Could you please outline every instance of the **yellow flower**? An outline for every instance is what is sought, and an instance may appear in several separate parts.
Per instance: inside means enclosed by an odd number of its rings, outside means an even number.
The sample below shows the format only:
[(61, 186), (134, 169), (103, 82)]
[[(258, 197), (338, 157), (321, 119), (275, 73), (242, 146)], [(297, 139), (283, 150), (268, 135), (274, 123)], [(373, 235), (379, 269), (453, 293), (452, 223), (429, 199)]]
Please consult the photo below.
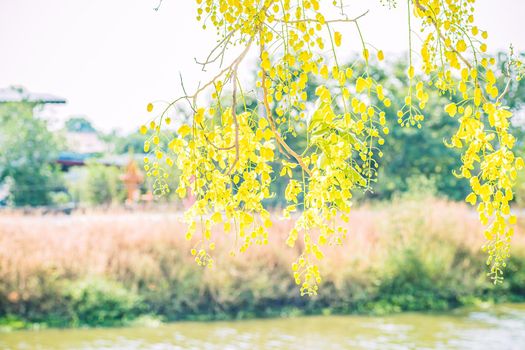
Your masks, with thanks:
[(456, 115), (457, 111), (457, 107), (455, 103), (450, 103), (445, 107), (445, 111), (449, 114), (450, 117), (454, 117)]
[(184, 137), (188, 135), (191, 131), (191, 127), (189, 125), (183, 124), (178, 130), (178, 134), (182, 137)]
[(339, 32), (335, 32), (334, 35), (334, 40), (335, 44), (337, 47), (341, 46), (342, 38), (342, 34)]
[(464, 40), (459, 40), (456, 45), (456, 48), (459, 53), (463, 52), (467, 50), (467, 46)]
[(365, 60), (366, 61), (370, 60), (369, 59), (370, 53), (369, 55), (369, 50), (365, 48), (364, 50), (363, 48), (363, 53), (362, 53)]
[(379, 61), (383, 61), (384, 59), (384, 54), (382, 50), (379, 50), (377, 53), (377, 57)]
[(466, 198), (466, 202), (472, 204), (470, 205), (475, 205), (477, 200), (477, 198), (475, 194), (474, 193), (470, 193)]

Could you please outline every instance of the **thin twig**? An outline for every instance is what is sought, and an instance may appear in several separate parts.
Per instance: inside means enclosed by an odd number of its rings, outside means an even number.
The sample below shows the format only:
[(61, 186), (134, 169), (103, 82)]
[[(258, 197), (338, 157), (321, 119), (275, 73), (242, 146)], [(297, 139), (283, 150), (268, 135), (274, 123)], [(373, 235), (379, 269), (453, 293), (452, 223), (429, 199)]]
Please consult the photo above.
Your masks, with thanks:
[(239, 159), (239, 124), (237, 118), (236, 112), (237, 98), (237, 75), (238, 63), (233, 72), (233, 76), (232, 81), (233, 85), (232, 102), (231, 112), (234, 123), (235, 129), (235, 149), (236, 155), (235, 159), (226, 175), (231, 174)]
[(254, 40), (254, 37), (251, 37), (242, 53), (227, 67), (220, 71), (218, 74), (205, 84), (197, 89), (196, 93), (192, 97), (193, 101), (193, 105), (196, 106), (197, 98), (199, 94), (210, 86), (214, 84), (218, 79), (227, 73), (231, 74), (235, 69), (237, 69), (240, 63), (246, 56)]
[[(234, 33), (234, 31), (232, 31), (226, 35), (210, 52), (204, 62), (199, 62), (196, 58), (195, 61), (196, 63), (202, 66), (202, 71), (206, 71), (206, 66), (210, 64), (215, 63), (220, 57), (221, 59), (221, 67), (222, 65), (223, 57), (224, 57), (227, 47)], [(216, 56), (212, 58), (213, 55), (221, 46), (222, 48)]]
[[(366, 11), (360, 15), (354, 18), (334, 19), (329, 20), (325, 20), (324, 23), (344, 23), (355, 22), (361, 18), (368, 14), (369, 10)], [(311, 22), (316, 23), (321, 22), (317, 19), (305, 18), (304, 19), (288, 21), (281, 19), (277, 19), (274, 21), (287, 24), (293, 24), (302, 23), (306, 22), (311, 23)]]
[(159, 2), (157, 6), (157, 7), (154, 8), (155, 11), (158, 11), (160, 8), (163, 2), (163, 0), (159, 0)]
[(503, 91), (497, 99), (495, 104), (499, 104), (505, 95), (509, 92), (512, 79), (511, 72), (511, 68), (513, 52), (513, 48), (511, 44), (510, 51), (509, 60), (507, 64), (505, 76), (507, 77), (507, 82), (505, 87)]

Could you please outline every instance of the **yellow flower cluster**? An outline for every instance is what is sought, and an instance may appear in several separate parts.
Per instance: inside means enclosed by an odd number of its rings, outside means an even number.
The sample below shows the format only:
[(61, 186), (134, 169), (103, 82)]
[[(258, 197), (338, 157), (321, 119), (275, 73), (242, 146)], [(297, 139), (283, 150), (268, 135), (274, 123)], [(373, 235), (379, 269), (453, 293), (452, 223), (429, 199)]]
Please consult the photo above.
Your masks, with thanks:
[[(285, 192), (285, 198), (290, 204), (285, 210), (285, 216), (299, 210), (300, 215), (287, 242), (292, 247), (299, 238), (305, 249), (295, 263), (294, 276), (301, 289), (301, 294), (316, 294), (321, 279), (317, 263), (323, 256), (320, 248), (326, 244), (341, 244), (346, 232), (333, 224), (339, 216), (346, 218), (351, 206), (352, 191), (357, 187), (368, 188), (376, 175), (378, 165), (375, 158), (383, 155), (378, 147), (385, 143), (381, 135), (387, 133), (385, 114), (381, 108), (391, 104), (382, 87), (367, 73), (361, 76), (354, 76), (353, 67), (340, 67), (337, 61), (336, 49), (344, 44), (342, 33), (334, 29), (336, 22), (353, 23), (361, 34), (357, 19), (340, 18), (333, 20), (325, 18), (326, 5), (317, 0), (293, 1), (196, 1), (200, 6), (198, 11), (199, 19), (208, 18), (224, 39), (248, 45), (255, 41), (260, 51), (260, 66), (258, 88), (262, 90), (264, 114), (257, 111), (249, 111), (254, 118), (269, 128), (269, 139), (281, 155), (282, 164), (281, 175), (293, 176), (291, 169), (299, 167), (301, 171), (300, 179), (291, 178)], [(307, 93), (308, 81), (316, 77), (325, 81), (316, 91), (317, 102), (313, 113), (309, 113), (307, 102), (311, 97)], [(287, 136), (306, 132), (309, 136), (305, 150), (292, 150), (286, 143)], [(362, 41), (363, 61), (367, 65), (370, 58), (369, 47)], [(369, 103), (371, 95), (377, 95), (383, 106), (376, 106)], [(384, 52), (377, 51), (378, 60), (384, 60)], [(328, 48), (332, 54), (328, 56), (320, 54)], [(334, 108), (345, 110), (343, 114), (334, 113)], [(261, 234), (265, 243), (267, 233), (261, 230)], [(241, 145), (242, 154), (248, 150)], [(341, 6), (337, 1), (330, 6)], [(248, 244), (240, 248), (242, 252)]]
[(487, 47), (485, 41), (489, 34), (474, 25), (474, 0), (414, 0), (414, 15), (422, 19), (427, 35), (421, 50), (423, 61), (423, 71), (431, 78), (431, 82), (442, 92), (459, 95), (461, 100), (445, 106), (445, 111), (452, 117), (458, 118), (459, 126), (449, 145), (463, 150), (462, 161), (463, 165), (456, 175), (468, 179), (472, 189), (466, 200), (477, 207), (481, 222), (488, 227), (485, 232), (487, 242), (484, 248), (488, 253), (487, 263), (490, 267), (490, 275), (496, 283), (501, 280), (504, 266), (510, 252), (510, 241), (514, 231), (511, 225), (516, 222), (516, 217), (510, 213), (509, 201), (513, 198), (512, 187), (517, 175), (517, 171), (523, 167), (523, 159), (515, 157), (512, 150), (516, 140), (509, 132), (511, 112), (500, 103), (506, 91), (499, 91), (496, 85), (495, 60), (484, 57)]
[[(220, 39), (204, 65), (222, 62), (229, 46), (241, 46), (242, 52), (212, 80), (198, 89), (194, 94), (174, 101), (159, 116), (159, 122), (140, 128), (144, 134), (152, 130), (143, 150), (153, 154), (153, 160), (146, 159), (147, 174), (154, 177), (156, 195), (168, 193), (169, 168), (176, 167), (180, 173), (176, 192), (181, 198), (190, 194), (197, 199), (185, 216), (189, 224), (187, 238), (197, 242), (191, 253), (199, 264), (210, 267), (213, 262), (210, 252), (215, 248), (214, 231), (232, 232), (235, 236), (235, 251), (244, 252), (250, 245), (268, 243), (268, 229), (272, 224), (269, 213), (264, 207), (264, 200), (272, 196), (270, 185), (277, 173), (290, 179), (284, 195), (289, 205), (284, 210), (285, 217), (297, 212), (297, 221), (286, 242), (292, 248), (299, 239), (302, 252), (292, 267), (294, 278), (303, 295), (316, 295), (321, 278), (318, 262), (323, 258), (323, 245), (341, 245), (348, 233), (339, 223), (348, 220), (353, 191), (368, 190), (377, 175), (378, 160), (382, 155), (383, 136), (389, 133), (384, 109), (392, 105), (389, 94), (368, 72), (372, 50), (378, 61), (384, 60), (384, 53), (365, 43), (359, 24), (361, 16), (350, 18), (344, 14), (344, 1), (323, 2), (316, 0), (196, 0), (198, 7), (197, 19), (214, 27)], [(408, 95), (398, 113), (398, 121), (403, 126), (421, 126), (424, 109), (429, 97), (427, 89), (432, 86), (444, 93), (459, 94), (462, 100), (445, 107), (451, 117), (459, 116), (459, 130), (451, 139), (450, 146), (464, 149), (463, 165), (457, 175), (470, 179), (473, 191), (467, 200), (478, 205), (481, 220), (488, 225), (486, 248), (493, 277), (498, 281), (506, 259), (512, 230), (509, 226), (516, 218), (510, 214), (511, 186), (524, 160), (514, 157), (512, 150), (515, 140), (508, 132), (510, 113), (500, 102), (502, 95), (495, 86), (494, 62), (483, 57), (487, 34), (473, 25), (473, 0), (408, 0), (409, 17), (420, 19), (426, 36), (421, 49), (421, 72), (429, 79), (417, 81), (416, 70), (411, 58), (407, 74), (410, 82)], [(251, 107), (237, 76), (239, 66), (251, 48), (259, 49), (258, 104)], [(178, 102), (189, 101), (193, 111), (191, 121), (178, 126), (176, 137), (162, 141), (161, 126), (170, 122), (166, 112)], [(336, 54), (348, 44), (339, 28), (344, 25), (353, 27), (359, 37), (362, 57), (349, 66), (340, 66)], [(292, 149), (286, 139), (300, 134), (306, 136), (307, 143), (303, 149)], [(211, 91), (213, 100), (205, 108), (198, 104), (198, 95), (205, 90)], [(308, 96), (308, 84), (312, 79), (323, 81), (312, 96)], [(341, 17), (327, 18), (327, 14), (335, 12), (329, 7), (335, 7)], [(362, 74), (353, 74), (357, 65), (367, 67)], [(226, 86), (231, 86), (232, 95), (225, 94)], [(148, 104), (147, 111), (152, 112), (154, 107)]]

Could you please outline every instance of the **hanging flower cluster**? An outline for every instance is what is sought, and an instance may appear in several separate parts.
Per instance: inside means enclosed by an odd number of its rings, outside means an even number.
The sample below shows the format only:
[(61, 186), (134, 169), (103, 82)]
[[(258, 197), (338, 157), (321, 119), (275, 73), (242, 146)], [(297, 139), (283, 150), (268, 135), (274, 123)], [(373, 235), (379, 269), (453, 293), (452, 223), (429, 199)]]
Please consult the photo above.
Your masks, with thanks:
[[(216, 232), (231, 232), (235, 237), (235, 251), (243, 252), (254, 244), (266, 244), (272, 220), (263, 202), (272, 196), (270, 185), (277, 175), (290, 178), (284, 194), (287, 204), (284, 215), (297, 217), (286, 243), (292, 247), (299, 241), (303, 251), (291, 268), (302, 295), (315, 295), (322, 278), (317, 264), (323, 257), (323, 245), (341, 245), (347, 233), (337, 222), (347, 221), (355, 191), (369, 189), (376, 178), (385, 135), (389, 133), (384, 109), (391, 106), (390, 94), (369, 74), (368, 65), (372, 60), (383, 61), (384, 54), (364, 41), (359, 22), (366, 13), (350, 19), (344, 12), (344, 1), (323, 2), (315, 0), (197, 0), (197, 20), (216, 29), (219, 40), (203, 65), (222, 64), (217, 75), (193, 94), (181, 97), (168, 105), (149, 126), (153, 132), (145, 143), (145, 151), (152, 154), (145, 159), (145, 169), (155, 180), (154, 187), (157, 195), (170, 192), (168, 167), (179, 169), (177, 193), (182, 198), (191, 195), (197, 199), (185, 215), (189, 227), (186, 238), (197, 242), (191, 252), (200, 265), (211, 266)], [(509, 133), (510, 112), (500, 102), (506, 91), (497, 91), (494, 61), (485, 58), (487, 34), (473, 24), (474, 0), (407, 0), (410, 64), (408, 69), (409, 89), (403, 105), (398, 112), (398, 122), (402, 127), (422, 126), (429, 88), (434, 88), (445, 94), (460, 95), (462, 100), (444, 107), (451, 117), (458, 118), (459, 126), (449, 145), (463, 150), (462, 165), (456, 175), (469, 179), (473, 190), (466, 201), (477, 205), (481, 221), (487, 225), (485, 248), (493, 279), (499, 281), (507, 257), (515, 216), (510, 214), (511, 186), (524, 161), (514, 156), (512, 149), (516, 139)], [(166, 113), (180, 102), (189, 102), (193, 112), (189, 122), (180, 125), (174, 138), (162, 141), (161, 127), (171, 122)], [(245, 93), (238, 78), (239, 67), (251, 49), (258, 51), (259, 69), (254, 93)], [(340, 66), (337, 52), (350, 48), (340, 30), (348, 27), (358, 33), (361, 56), (351, 66)], [(413, 19), (418, 19), (425, 37), (420, 52), (422, 58), (418, 69), (412, 61), (412, 23)], [(305, 134), (307, 142), (303, 149), (292, 149), (286, 139)], [(322, 82), (313, 96), (308, 96), (308, 82), (314, 79)], [(237, 49), (240, 53), (227, 65), (223, 64), (229, 48)], [(212, 93), (212, 101), (202, 105), (198, 98), (204, 92)], [(357, 74), (353, 71), (357, 65), (365, 67), (363, 73)], [(416, 70), (427, 78), (416, 82)], [(257, 102), (255, 108), (249, 100), (255, 98)], [(149, 127), (143, 126), (140, 131), (147, 133)], [(153, 105), (148, 105), (148, 111), (153, 112)]]
[(517, 175), (517, 171), (524, 167), (523, 159), (516, 157), (512, 150), (516, 140), (509, 132), (511, 113), (501, 102), (508, 89), (511, 77), (509, 69), (508, 83), (504, 91), (499, 91), (496, 85), (495, 60), (484, 57), (487, 47), (485, 40), (488, 36), (487, 32), (479, 29), (474, 23), (474, 0), (452, 1), (414, 0), (415, 16), (421, 19), (427, 36), (421, 51), (424, 63), (423, 70), (431, 79), (431, 83), (443, 93), (458, 94), (462, 99), (457, 103), (451, 103), (444, 108), (451, 117), (458, 118), (459, 126), (456, 134), (451, 137), (450, 146), (463, 150), (461, 168), (455, 175), (469, 180), (472, 190), (466, 199), (471, 205), (476, 205), (481, 222), (488, 227), (485, 232), (487, 242), (483, 248), (488, 254), (487, 264), (490, 265), (490, 274), (496, 283), (502, 279), (502, 270), (509, 255), (511, 238), (513, 234), (512, 225), (516, 223), (516, 217), (511, 215), (509, 202), (513, 199), (512, 187)]

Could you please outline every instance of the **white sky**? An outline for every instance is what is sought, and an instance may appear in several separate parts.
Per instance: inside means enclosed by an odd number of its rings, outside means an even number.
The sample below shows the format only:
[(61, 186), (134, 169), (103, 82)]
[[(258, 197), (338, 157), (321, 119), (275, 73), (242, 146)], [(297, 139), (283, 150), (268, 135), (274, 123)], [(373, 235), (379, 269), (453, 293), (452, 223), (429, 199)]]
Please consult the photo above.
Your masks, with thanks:
[[(0, 0), (0, 88), (12, 85), (22, 85), (31, 91), (55, 94), (69, 100), (67, 105), (53, 107), (49, 113), (57, 125), (70, 115), (86, 115), (100, 130), (118, 129), (124, 131), (134, 130), (149, 118), (144, 109), (149, 101), (173, 99), (182, 94), (179, 82), (179, 71), (183, 74), (187, 90), (191, 91), (203, 77), (193, 58), (204, 58), (215, 41), (213, 30), (203, 31), (195, 20), (195, 0), (164, 0), (159, 12), (153, 11), (159, 0)], [(379, 5), (379, 0), (349, 0), (348, 15), (355, 16), (370, 8), (370, 12), (361, 22), (366, 41), (388, 53), (401, 53), (407, 50), (406, 19), (406, 1), (398, 0), (398, 9), (390, 10)], [(519, 51), (525, 51), (525, 35), (520, 27), (525, 13), (525, 0), (477, 0), (477, 25), (489, 31), (489, 50), (506, 49), (512, 43)], [(343, 30), (350, 53), (359, 48), (354, 26)]]

